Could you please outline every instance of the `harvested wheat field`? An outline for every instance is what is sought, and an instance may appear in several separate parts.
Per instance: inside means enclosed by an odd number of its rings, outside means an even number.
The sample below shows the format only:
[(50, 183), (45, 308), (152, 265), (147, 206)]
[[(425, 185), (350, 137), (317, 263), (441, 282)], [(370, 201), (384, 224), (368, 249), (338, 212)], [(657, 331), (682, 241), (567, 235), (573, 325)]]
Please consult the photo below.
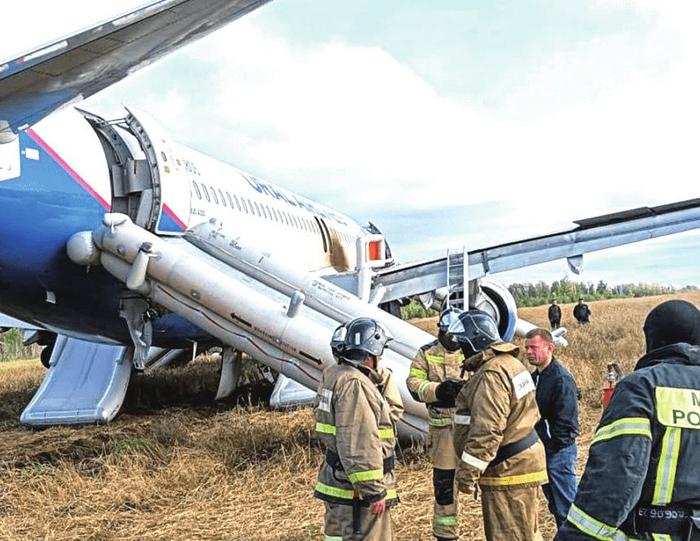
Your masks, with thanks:
[[(136, 377), (124, 413), (108, 427), (54, 428), (36, 432), (19, 427), (17, 417), (42, 379), (44, 370), (38, 362), (0, 363), (0, 539), (93, 540), (195, 540), (296, 541), (320, 539), (323, 505), (311, 496), (317, 468), (323, 456), (314, 436), (311, 411), (272, 412), (253, 406), (242, 407), (234, 402), (215, 406), (206, 404), (216, 388), (216, 364), (205, 362), (153, 376)], [(592, 324), (583, 328), (574, 325), (570, 306), (563, 306), (563, 324), (569, 327), (570, 348), (557, 354), (574, 374), (582, 390), (581, 415), (580, 468), (585, 461), (586, 451), (601, 411), (599, 404), (607, 361), (619, 362), (627, 373), (643, 351), (642, 322), (648, 310), (661, 301), (662, 297), (591, 302)], [(402, 503), (394, 512), (399, 541), (430, 541), (431, 493), (431, 465), (418, 449), (404, 449), (397, 469)], [(479, 503), (462, 498), (463, 540), (482, 540)], [(546, 323), (546, 307), (523, 309), (520, 315), (538, 324)], [(541, 502), (544, 539), (552, 539), (553, 525)], [(433, 330), (435, 319), (418, 321), (418, 325)], [(700, 293), (682, 296), (700, 304)], [(197, 379), (201, 382), (194, 391), (187, 383)]]

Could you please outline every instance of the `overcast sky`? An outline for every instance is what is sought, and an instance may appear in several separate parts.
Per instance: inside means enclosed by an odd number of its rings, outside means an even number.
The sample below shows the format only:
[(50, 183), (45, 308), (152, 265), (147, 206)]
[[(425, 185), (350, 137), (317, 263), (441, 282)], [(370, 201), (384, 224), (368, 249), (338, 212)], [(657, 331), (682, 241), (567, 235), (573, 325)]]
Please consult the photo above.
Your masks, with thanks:
[[(118, 116), (123, 105), (133, 105), (157, 118), (174, 139), (363, 220), (371, 220), (385, 232), (397, 258), (404, 261), (439, 255), (447, 248), (478, 247), (566, 228), (570, 221), (625, 209), (699, 197), (700, 61), (699, 5), (695, 1), (599, 0), (540, 1), (414, 0), (277, 0), (88, 100), (83, 107)], [(691, 233), (585, 256), (581, 281), (699, 283), (700, 233)], [(58, 2), (24, 0), (21, 12), (3, 15), (2, 59), (142, 3), (77, 0)], [(566, 263), (561, 261), (499, 276), (506, 282), (560, 279), (568, 273)]]

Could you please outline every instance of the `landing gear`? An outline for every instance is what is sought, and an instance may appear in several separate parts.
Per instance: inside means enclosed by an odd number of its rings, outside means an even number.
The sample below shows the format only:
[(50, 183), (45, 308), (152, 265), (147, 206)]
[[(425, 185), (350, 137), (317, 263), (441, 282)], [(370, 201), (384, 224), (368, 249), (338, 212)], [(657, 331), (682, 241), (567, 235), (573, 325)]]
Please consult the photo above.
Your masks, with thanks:
[(52, 353), (54, 348), (54, 344), (45, 347), (41, 352), (40, 356), (40, 360), (42, 364), (46, 369), (50, 368), (50, 361)]
[(53, 333), (45, 331), (25, 331), (24, 335), (23, 344), (25, 347), (35, 343), (41, 346), (45, 346), (40, 355), (41, 364), (46, 368), (50, 368), (50, 361), (54, 348), (57, 339), (57, 335)]

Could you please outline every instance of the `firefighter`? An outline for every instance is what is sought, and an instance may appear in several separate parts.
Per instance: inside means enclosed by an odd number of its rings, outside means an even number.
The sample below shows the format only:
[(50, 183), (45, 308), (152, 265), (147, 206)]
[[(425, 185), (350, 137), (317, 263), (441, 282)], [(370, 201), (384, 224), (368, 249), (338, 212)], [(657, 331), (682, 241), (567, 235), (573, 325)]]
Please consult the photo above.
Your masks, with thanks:
[(449, 328), (449, 332), (460, 344), (466, 359), (465, 364), (468, 369), (475, 368), (475, 373), (465, 384), (456, 399), (454, 438), (455, 446), (460, 458), (456, 474), (457, 485), (460, 491), (477, 496), (480, 487), (485, 536), (488, 541), (538, 541), (542, 539), (538, 526), (538, 487), (547, 482), (545, 455), (544, 449), (535, 429), (539, 416), (533, 381), (527, 369), (517, 358), (519, 348), (501, 340), (494, 320), (486, 313), (479, 310), (463, 312)]
[(558, 304), (556, 299), (553, 299), (551, 304), (548, 309), (548, 321), (549, 319), (551, 329), (554, 330), (560, 327), (561, 321), (561, 309)]
[(460, 311), (454, 308), (448, 308), (442, 311), (438, 320), (438, 339), (421, 347), (411, 365), (409, 376), (406, 381), (408, 389), (415, 400), (425, 403), (429, 413), (429, 433), (428, 446), (433, 467), (434, 508), (433, 515), (433, 534), (438, 541), (459, 539), (457, 495), (454, 486), (454, 478), (457, 459), (453, 443), (453, 420), (455, 399), (462, 385), (462, 365), (464, 358), (457, 343), (446, 332), (451, 322), (457, 318)]
[(390, 510), (398, 501), (395, 484), (394, 464), (395, 426), (403, 409), (398, 389), (390, 371), (379, 365), (381, 355), (389, 338), (383, 328), (371, 318), (358, 318), (336, 328), (330, 345), (338, 364), (325, 368), (316, 399), (315, 415), (317, 432), (326, 449), (325, 459), (320, 467), (314, 496), (325, 502), (325, 520), (324, 531), (326, 540), (359, 541), (386, 541), (394, 539)]
[(570, 541), (599, 539), (622, 540), (684, 541), (700, 539), (700, 407), (700, 311), (691, 303), (680, 300), (670, 300), (658, 305), (648, 315), (643, 327), (647, 353), (638, 361), (634, 371), (618, 383), (591, 443), (587, 465), (565, 525), (560, 529), (556, 539)]

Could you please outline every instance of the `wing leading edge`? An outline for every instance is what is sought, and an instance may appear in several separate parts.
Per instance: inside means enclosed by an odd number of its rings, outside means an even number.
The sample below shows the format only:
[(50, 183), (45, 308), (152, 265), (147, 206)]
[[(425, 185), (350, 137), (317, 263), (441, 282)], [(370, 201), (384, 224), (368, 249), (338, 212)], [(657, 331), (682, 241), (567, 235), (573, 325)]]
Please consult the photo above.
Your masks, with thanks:
[[(587, 219), (575, 221), (576, 226), (571, 230), (480, 249), (468, 252), (468, 278), (475, 279), (493, 273), (503, 272), (559, 259), (567, 258), (573, 271), (578, 273), (581, 255), (587, 253), (700, 228), (700, 198), (654, 207), (644, 207)], [(447, 261), (445, 257), (431, 260), (396, 266), (380, 270), (374, 278), (373, 287), (382, 286), (387, 289), (381, 301), (385, 302), (441, 288), (447, 285)], [(462, 270), (453, 266), (463, 266), (464, 259), (461, 255), (451, 256), (451, 266), (458, 274)]]
[(122, 79), (131, 73), (186, 44), (194, 41), (265, 4), (270, 0), (161, 0), (47, 45), (0, 65), (0, 132), (10, 130), (14, 132), (34, 124), (61, 106), (86, 98)]

